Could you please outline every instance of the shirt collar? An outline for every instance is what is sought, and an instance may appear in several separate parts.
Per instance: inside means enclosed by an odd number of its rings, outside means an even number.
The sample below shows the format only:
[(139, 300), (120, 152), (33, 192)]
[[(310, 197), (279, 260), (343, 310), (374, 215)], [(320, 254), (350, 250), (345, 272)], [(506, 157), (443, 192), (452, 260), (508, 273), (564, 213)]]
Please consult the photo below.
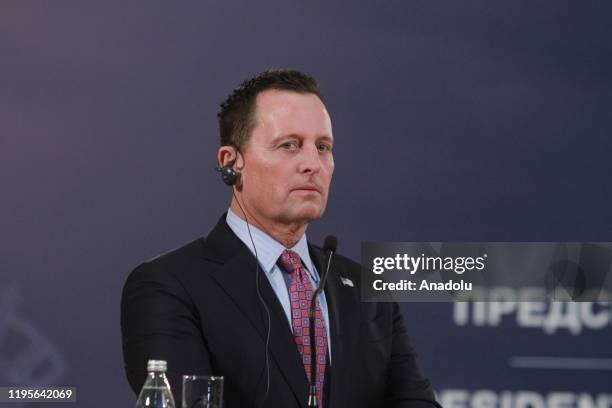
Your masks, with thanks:
[[(226, 221), (229, 227), (255, 255), (255, 251), (249, 235), (249, 228), (257, 251), (257, 257), (262, 267), (266, 273), (270, 274), (274, 272), (274, 267), (279, 257), (286, 248), (280, 243), (263, 231), (250, 224), (247, 229), (247, 223), (233, 212), (230, 207), (227, 212)], [(318, 283), (318, 278), (314, 272), (312, 261), (309, 252), (306, 234), (303, 234), (296, 244), (290, 249), (298, 254), (312, 278)]]

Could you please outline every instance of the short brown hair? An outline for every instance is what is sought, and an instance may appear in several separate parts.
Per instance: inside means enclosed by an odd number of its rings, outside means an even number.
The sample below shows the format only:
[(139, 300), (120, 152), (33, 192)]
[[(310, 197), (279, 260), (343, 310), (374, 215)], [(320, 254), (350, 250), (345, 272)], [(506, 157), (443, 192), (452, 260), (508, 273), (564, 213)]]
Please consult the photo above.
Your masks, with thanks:
[(259, 93), (270, 89), (287, 90), (299, 93), (312, 93), (321, 98), (318, 86), (314, 78), (295, 70), (279, 69), (275, 70), (268, 70), (245, 81), (237, 88), (221, 103), (218, 116), (221, 146), (231, 145), (240, 150), (248, 142), (253, 126), (253, 118), (256, 98)]

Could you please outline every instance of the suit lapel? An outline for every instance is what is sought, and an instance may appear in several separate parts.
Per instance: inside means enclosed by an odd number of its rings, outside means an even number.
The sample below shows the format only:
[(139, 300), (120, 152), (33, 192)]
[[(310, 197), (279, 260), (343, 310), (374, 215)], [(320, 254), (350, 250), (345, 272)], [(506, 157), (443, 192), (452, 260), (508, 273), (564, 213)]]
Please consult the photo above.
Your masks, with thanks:
[[(255, 277), (256, 259), (245, 245), (231, 230), (227, 224), (224, 215), (206, 239), (205, 246), (205, 258), (211, 261), (222, 264), (220, 268), (212, 274), (213, 277), (233, 301), (257, 331), (265, 343), (267, 333), (267, 317), (264, 308), (257, 295), (255, 284)], [(308, 382), (286, 315), (264, 272), (259, 270), (259, 286), (261, 295), (270, 311), (270, 353), (277, 366), (294, 393), (298, 402), (302, 405), (306, 404), (308, 392)]]

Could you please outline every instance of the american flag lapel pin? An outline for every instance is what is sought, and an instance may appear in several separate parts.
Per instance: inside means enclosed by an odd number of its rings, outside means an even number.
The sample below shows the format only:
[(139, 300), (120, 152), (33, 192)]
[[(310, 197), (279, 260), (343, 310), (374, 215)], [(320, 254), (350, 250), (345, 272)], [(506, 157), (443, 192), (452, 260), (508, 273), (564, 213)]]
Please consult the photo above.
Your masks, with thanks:
[(349, 279), (344, 277), (340, 277), (342, 284), (346, 286), (353, 287), (354, 287), (353, 281)]

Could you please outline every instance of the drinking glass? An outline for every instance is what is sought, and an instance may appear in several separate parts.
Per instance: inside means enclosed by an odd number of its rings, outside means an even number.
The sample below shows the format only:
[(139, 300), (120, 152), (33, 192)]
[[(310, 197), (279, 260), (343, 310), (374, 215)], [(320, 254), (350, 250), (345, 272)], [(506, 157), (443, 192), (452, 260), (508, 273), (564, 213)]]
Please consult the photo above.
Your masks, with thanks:
[(182, 408), (222, 408), (223, 394), (223, 376), (209, 376), (183, 375), (182, 402)]

